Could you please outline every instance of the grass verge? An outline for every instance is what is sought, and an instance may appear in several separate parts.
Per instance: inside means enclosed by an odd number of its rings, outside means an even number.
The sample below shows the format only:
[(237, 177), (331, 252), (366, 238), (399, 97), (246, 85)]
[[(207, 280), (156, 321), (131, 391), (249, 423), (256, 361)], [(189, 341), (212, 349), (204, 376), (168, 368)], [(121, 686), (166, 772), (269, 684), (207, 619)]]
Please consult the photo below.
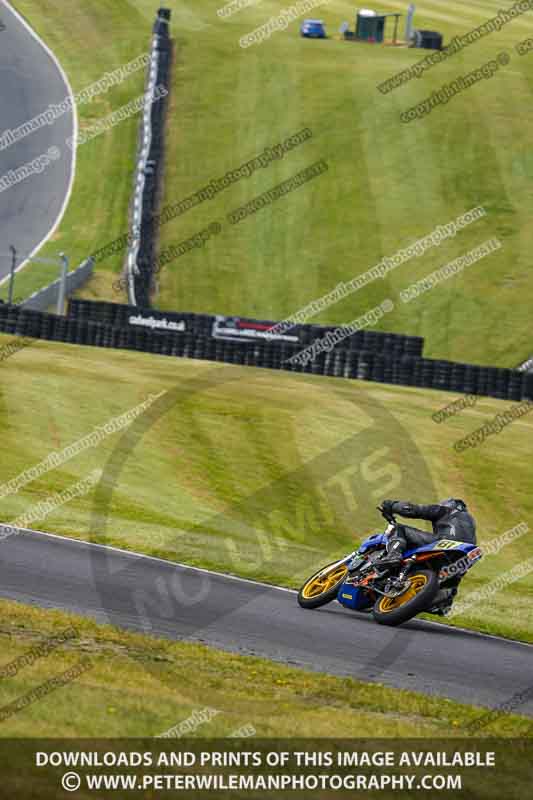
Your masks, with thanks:
[[(467, 726), (486, 713), (483, 709), (351, 679), (321, 675), (283, 666), (262, 659), (232, 655), (195, 644), (179, 643), (119, 631), (72, 614), (35, 608), (2, 600), (0, 634), (2, 649), (2, 669), (24, 654), (33, 663), (23, 667), (12, 677), (3, 677), (0, 688), (0, 711), (85, 660), (87, 669), (75, 680), (45, 695), (0, 722), (1, 737), (155, 737), (171, 729), (206, 708), (215, 710), (210, 720), (187, 733), (194, 737), (226, 737), (243, 728), (260, 737), (292, 737), (297, 733), (319, 737), (365, 737), (371, 732), (372, 737), (444, 737), (468, 735)], [(531, 720), (519, 716), (501, 714), (478, 735), (503, 737), (531, 735)], [(33, 661), (35, 649), (73, 627), (76, 635), (45, 656)]]

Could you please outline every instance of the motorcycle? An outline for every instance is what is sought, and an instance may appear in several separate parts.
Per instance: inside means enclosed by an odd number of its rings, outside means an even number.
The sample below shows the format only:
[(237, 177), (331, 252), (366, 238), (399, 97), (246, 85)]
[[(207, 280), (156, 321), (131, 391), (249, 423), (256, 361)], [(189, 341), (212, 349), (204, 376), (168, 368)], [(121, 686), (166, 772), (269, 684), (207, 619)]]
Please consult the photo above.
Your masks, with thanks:
[(388, 523), (385, 532), (372, 535), (365, 539), (358, 549), (345, 557), (329, 564), (310, 577), (301, 588), (298, 594), (298, 604), (305, 609), (315, 609), (335, 600), (351, 610), (372, 612), (374, 620), (380, 624), (397, 626), (413, 618), (421, 612), (444, 616), (449, 613), (459, 583), (466, 573), (483, 555), (481, 549), (474, 544), (449, 539), (441, 539), (432, 543), (407, 550), (399, 567), (395, 567), (392, 575), (390, 566), (380, 566), (380, 561), (386, 553), (387, 540), (397, 527), (396, 517), (377, 507)]

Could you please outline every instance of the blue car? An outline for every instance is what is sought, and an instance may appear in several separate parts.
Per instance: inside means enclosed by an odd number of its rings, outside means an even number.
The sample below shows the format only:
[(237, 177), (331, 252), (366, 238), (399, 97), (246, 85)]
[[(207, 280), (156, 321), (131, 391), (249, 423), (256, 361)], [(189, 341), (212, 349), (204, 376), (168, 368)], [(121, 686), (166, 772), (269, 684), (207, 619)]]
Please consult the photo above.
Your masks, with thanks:
[(326, 38), (326, 33), (323, 22), (322, 20), (314, 20), (308, 19), (303, 21), (300, 30), (301, 36), (308, 38)]

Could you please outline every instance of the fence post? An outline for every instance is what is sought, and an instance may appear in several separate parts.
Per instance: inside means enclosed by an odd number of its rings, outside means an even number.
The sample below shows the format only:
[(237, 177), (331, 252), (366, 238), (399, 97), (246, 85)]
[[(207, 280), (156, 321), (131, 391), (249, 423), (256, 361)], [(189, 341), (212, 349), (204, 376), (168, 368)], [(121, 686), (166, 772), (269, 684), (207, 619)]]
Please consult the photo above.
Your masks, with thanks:
[(10, 274), (10, 278), (8, 292), (8, 304), (12, 306), (13, 298), (14, 284), (14, 280), (16, 264), (17, 253), (16, 248), (12, 245), (10, 245), (10, 249), (12, 253), (12, 258)]
[(57, 315), (63, 315), (65, 309), (66, 283), (69, 263), (68, 258), (64, 253), (59, 253), (62, 262), (62, 266), (57, 306)]

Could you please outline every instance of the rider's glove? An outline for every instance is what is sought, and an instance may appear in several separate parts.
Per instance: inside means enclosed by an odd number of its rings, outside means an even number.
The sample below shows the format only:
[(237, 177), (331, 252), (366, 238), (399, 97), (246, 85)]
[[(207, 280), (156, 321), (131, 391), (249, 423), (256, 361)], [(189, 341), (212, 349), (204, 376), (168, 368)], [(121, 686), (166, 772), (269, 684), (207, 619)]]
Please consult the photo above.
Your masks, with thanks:
[(386, 514), (391, 515), (392, 513), (393, 506), (396, 501), (387, 499), (387, 500), (382, 501), (381, 505), (383, 510)]

